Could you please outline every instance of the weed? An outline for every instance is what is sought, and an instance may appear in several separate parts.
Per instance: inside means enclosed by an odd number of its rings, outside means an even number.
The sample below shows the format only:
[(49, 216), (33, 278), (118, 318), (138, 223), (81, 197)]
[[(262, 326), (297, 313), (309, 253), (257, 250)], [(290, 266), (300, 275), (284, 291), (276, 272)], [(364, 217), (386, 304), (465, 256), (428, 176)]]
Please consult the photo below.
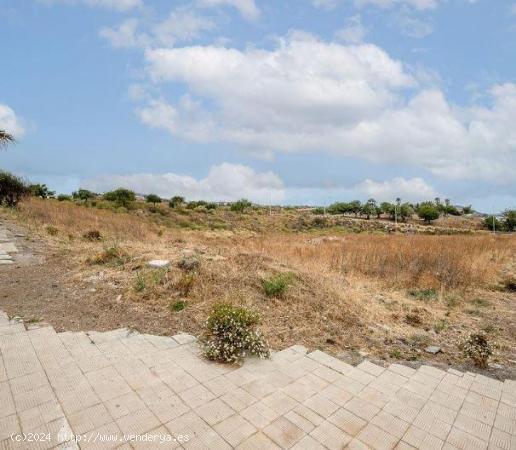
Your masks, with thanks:
[(135, 291), (138, 292), (144, 292), (147, 286), (146, 277), (141, 273), (137, 273), (135, 282), (134, 287)]
[(398, 349), (393, 349), (389, 352), (389, 356), (392, 358), (397, 359), (402, 359), (403, 357), (402, 352)]
[(416, 326), (421, 325), (422, 322), (420, 316), (416, 313), (409, 313), (411, 314), (406, 314), (405, 317), (404, 322), (412, 326)]
[(195, 279), (195, 275), (193, 274), (183, 274), (176, 283), (175, 286), (179, 291), (182, 296), (187, 297), (192, 289), (194, 285)]
[(409, 291), (409, 295), (414, 298), (424, 301), (437, 300), (438, 296), (438, 294), (437, 290), (432, 288), (427, 288), (429, 289), (413, 289)]
[(85, 240), (93, 242), (102, 240), (102, 236), (99, 230), (91, 230), (86, 232), (81, 236), (85, 239)]
[(178, 300), (170, 303), (169, 308), (172, 312), (179, 312), (185, 309), (187, 305), (187, 302), (183, 300)]
[(422, 347), (426, 346), (430, 344), (430, 337), (424, 334), (414, 334), (409, 337), (409, 342), (412, 346), (417, 347)]
[(282, 273), (275, 275), (268, 279), (262, 281), (263, 288), (265, 293), (268, 297), (282, 297), (285, 293), (287, 289), (293, 278), (293, 274), (289, 272), (290, 273)]
[(491, 346), (488, 341), (486, 335), (479, 333), (474, 333), (469, 335), (468, 339), (462, 344), (462, 348), (464, 355), (472, 360), (477, 367), (486, 369), (488, 366), (488, 360), (493, 352)]
[(119, 246), (115, 245), (110, 247), (106, 248), (99, 254), (91, 260), (89, 262), (93, 264), (107, 264), (116, 266), (118, 265), (122, 265), (128, 262), (130, 259), (129, 255), (122, 249)]
[(442, 332), (447, 329), (449, 325), (447, 320), (441, 319), (442, 320), (438, 320), (434, 325), (434, 331), (438, 334)]
[(476, 298), (472, 300), (472, 302), (473, 304), (478, 307), (487, 307), (490, 305), (489, 301), (486, 300), (482, 298)]
[(458, 306), (460, 302), (460, 298), (454, 295), (447, 295), (445, 299), (445, 300), (447, 307), (451, 309), (454, 308)]
[(49, 225), (46, 228), (46, 232), (51, 236), (56, 236), (59, 232), (59, 231), (56, 227)]
[(237, 307), (227, 304), (216, 304), (207, 320), (207, 329), (202, 339), (203, 351), (205, 356), (211, 360), (228, 363), (238, 363), (248, 354), (254, 355), (263, 358), (271, 356), (268, 345), (256, 329), (260, 319), (258, 313), (242, 307)]

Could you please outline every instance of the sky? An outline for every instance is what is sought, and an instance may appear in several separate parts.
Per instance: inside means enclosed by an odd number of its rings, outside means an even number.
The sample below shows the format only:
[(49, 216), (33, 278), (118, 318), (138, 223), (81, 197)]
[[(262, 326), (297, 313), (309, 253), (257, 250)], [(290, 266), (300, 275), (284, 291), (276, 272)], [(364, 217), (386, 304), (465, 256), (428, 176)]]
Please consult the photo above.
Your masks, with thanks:
[(188, 199), (229, 201), (244, 197), (259, 203), (322, 205), (354, 199), (422, 201), (440, 197), (490, 213), (516, 206), (516, 1), (512, 0), (15, 0), (0, 0), (0, 127), (15, 135), (17, 144), (0, 153), (0, 167), (65, 194), (81, 187), (103, 192), (121, 186), (166, 197), (182, 194)]

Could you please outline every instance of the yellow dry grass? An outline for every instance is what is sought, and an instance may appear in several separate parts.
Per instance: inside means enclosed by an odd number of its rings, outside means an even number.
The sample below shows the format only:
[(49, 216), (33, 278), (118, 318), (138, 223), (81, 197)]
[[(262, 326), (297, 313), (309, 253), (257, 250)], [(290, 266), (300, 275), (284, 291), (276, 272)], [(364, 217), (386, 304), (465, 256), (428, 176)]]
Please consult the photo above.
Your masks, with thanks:
[[(399, 340), (423, 342), (433, 328), (444, 327), (438, 336), (430, 336), (434, 343), (459, 341), (468, 331), (493, 324), (509, 358), (514, 344), (514, 316), (513, 295), (493, 290), (504, 272), (511, 269), (516, 253), (516, 237), (512, 235), (493, 236), (486, 233), (473, 233), (469, 235), (400, 235), (369, 233), (355, 234), (340, 228), (317, 229), (300, 232), (280, 232), (287, 220), (296, 220), (296, 211), (277, 212), (272, 217), (262, 211), (239, 216), (221, 208), (210, 214), (195, 214), (190, 217), (202, 230), (185, 230), (175, 226), (178, 216), (163, 205), (160, 217), (168, 218), (167, 226), (157, 222), (146, 204), (128, 213), (82, 206), (73, 203), (28, 199), (16, 214), (18, 220), (58, 247), (66, 246), (70, 260), (74, 260), (75, 280), (90, 275), (101, 268), (120, 289), (125, 301), (149, 305), (170, 315), (170, 331), (179, 330), (200, 334), (207, 314), (215, 301), (227, 301), (259, 309), (264, 331), (274, 348), (299, 343), (336, 352), (346, 349), (363, 349), (385, 357)], [(200, 271), (190, 280), (183, 279), (184, 273), (174, 265), (162, 280), (144, 288), (135, 286), (147, 277), (144, 267), (145, 260), (161, 258), (177, 261), (186, 250), (196, 252), (202, 260)], [(130, 262), (116, 267), (96, 266), (84, 263), (115, 242), (130, 256)], [(263, 293), (262, 280), (280, 272), (294, 272), (295, 278), (282, 298), (269, 298)], [(406, 291), (411, 289), (434, 288), (440, 296), (431, 304), (410, 297)], [(205, 223), (216, 220), (230, 222), (232, 230), (209, 230)], [(104, 238), (102, 242), (86, 242), (80, 237), (89, 230), (98, 230)], [(176, 300), (186, 300), (188, 305), (181, 313), (169, 312), (169, 305)], [(489, 299), (490, 307), (480, 310), (470, 302), (479, 296)], [(404, 356), (418, 354), (409, 344), (403, 344)], [(45, 230), (50, 225), (58, 230), (57, 236), (48, 236)], [(450, 348), (446, 357), (459, 356), (456, 347)], [(420, 321), (417, 326), (407, 322), (407, 315)]]

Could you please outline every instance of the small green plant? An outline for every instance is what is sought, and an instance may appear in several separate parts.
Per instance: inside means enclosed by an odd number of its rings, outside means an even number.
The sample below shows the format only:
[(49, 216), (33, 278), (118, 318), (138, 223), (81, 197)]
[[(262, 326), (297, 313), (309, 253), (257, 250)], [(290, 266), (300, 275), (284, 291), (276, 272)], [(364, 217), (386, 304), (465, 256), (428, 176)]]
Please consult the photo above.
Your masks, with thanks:
[(288, 287), (291, 282), (293, 277), (293, 273), (281, 273), (274, 276), (268, 279), (262, 281), (263, 288), (265, 293), (268, 297), (280, 297), (284, 295)]
[(238, 307), (228, 304), (222, 303), (214, 306), (212, 311), (207, 320), (205, 333), (201, 340), (204, 355), (211, 360), (227, 363), (239, 363), (248, 354), (257, 356), (261, 358), (265, 358), (270, 356), (270, 351), (267, 343), (256, 329), (260, 321), (259, 314), (256, 312), (243, 307)]
[(46, 232), (51, 236), (56, 236), (59, 232), (59, 230), (55, 227), (51, 225), (48, 225), (46, 228)]
[(398, 349), (393, 349), (389, 352), (389, 356), (394, 359), (402, 359), (402, 352)]
[(454, 295), (449, 295), (445, 297), (446, 306), (450, 309), (454, 308), (458, 306), (460, 302), (460, 298)]
[(130, 258), (126, 251), (122, 249), (117, 245), (115, 245), (110, 247), (106, 248), (99, 254), (91, 260), (88, 261), (93, 264), (108, 264), (116, 266), (118, 265), (122, 265), (128, 262)]
[(134, 290), (137, 292), (142, 292), (146, 290), (147, 284), (146, 277), (141, 273), (137, 273), (135, 282), (134, 286)]
[(468, 338), (462, 345), (462, 349), (464, 353), (465, 357), (471, 359), (477, 367), (484, 369), (488, 367), (488, 361), (493, 352), (491, 346), (488, 341), (486, 336), (481, 333), (471, 333)]
[(179, 312), (185, 309), (187, 305), (187, 302), (183, 300), (177, 300), (179, 301), (174, 301), (170, 303), (169, 308), (172, 312)]
[(419, 300), (428, 301), (432, 300), (436, 300), (438, 297), (438, 292), (437, 290), (432, 288), (427, 288), (429, 289), (413, 289), (409, 291), (409, 295)]
[(438, 334), (439, 334), (444, 331), (448, 328), (448, 321), (443, 319), (439, 320), (434, 324), (434, 331)]

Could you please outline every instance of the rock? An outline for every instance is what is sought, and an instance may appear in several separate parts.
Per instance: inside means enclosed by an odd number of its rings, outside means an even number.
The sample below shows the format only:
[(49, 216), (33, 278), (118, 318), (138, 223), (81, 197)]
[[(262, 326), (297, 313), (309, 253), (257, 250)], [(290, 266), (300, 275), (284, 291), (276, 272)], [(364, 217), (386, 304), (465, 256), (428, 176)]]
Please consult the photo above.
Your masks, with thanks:
[(6, 254), (0, 254), (0, 260), (12, 260), (12, 257), (10, 255)]
[(430, 354), (437, 354), (441, 352), (441, 348), (436, 346), (430, 346), (426, 348), (425, 351), (426, 352)]
[(200, 265), (200, 260), (196, 257), (191, 256), (189, 257), (183, 257), (178, 263), (178, 267), (186, 271), (193, 271), (197, 269)]
[(10, 265), (14, 264), (12, 260), (0, 260), (0, 265)]
[(152, 260), (147, 263), (148, 266), (155, 269), (159, 269), (166, 268), (170, 266), (170, 261), (168, 260)]

